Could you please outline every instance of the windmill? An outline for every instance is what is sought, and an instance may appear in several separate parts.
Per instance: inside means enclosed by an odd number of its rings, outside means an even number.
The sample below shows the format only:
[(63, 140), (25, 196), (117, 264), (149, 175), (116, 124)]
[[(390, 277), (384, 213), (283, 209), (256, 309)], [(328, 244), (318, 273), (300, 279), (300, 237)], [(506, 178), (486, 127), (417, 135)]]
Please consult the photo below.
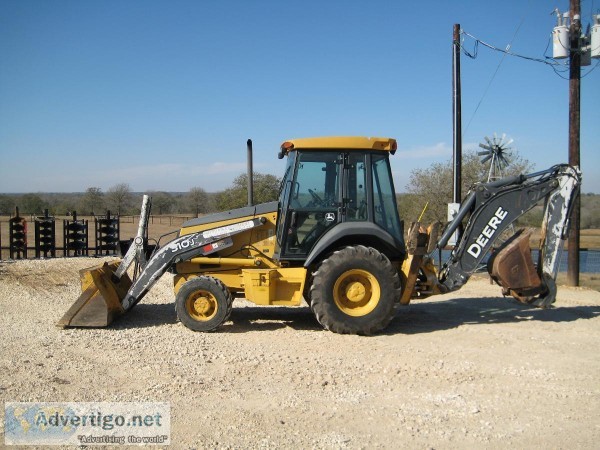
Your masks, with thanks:
[(477, 152), (478, 156), (482, 156), (481, 163), (484, 164), (491, 160), (488, 175), (488, 182), (502, 178), (504, 175), (504, 170), (511, 162), (506, 158), (510, 156), (512, 148), (510, 146), (514, 139), (506, 139), (506, 134), (504, 134), (499, 138), (495, 132), (493, 138), (484, 137), (486, 143), (480, 143), (479, 147), (485, 150)]
[[(479, 151), (477, 154), (482, 157), (481, 163), (485, 165), (490, 160), (487, 182), (494, 181), (504, 177), (504, 170), (510, 163), (509, 157), (510, 157), (512, 148), (509, 145), (513, 143), (513, 139), (506, 139), (506, 134), (503, 133), (500, 139), (495, 132), (493, 138), (484, 137), (486, 143), (480, 143), (479, 146), (484, 151)], [(499, 235), (499, 243), (503, 243), (516, 233), (512, 223)]]

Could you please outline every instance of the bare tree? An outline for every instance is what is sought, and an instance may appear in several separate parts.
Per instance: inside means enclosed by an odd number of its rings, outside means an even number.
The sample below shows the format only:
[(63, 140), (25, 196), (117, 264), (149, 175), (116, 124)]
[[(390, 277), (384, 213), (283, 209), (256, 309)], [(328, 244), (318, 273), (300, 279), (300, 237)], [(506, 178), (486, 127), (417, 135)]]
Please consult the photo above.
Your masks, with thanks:
[(114, 212), (120, 215), (124, 211), (131, 207), (131, 189), (128, 183), (119, 183), (109, 188), (106, 194), (106, 202), (108, 207)]
[[(222, 192), (217, 195), (217, 205), (220, 210), (225, 210), (243, 207), (247, 204), (247, 174), (242, 174), (235, 178), (231, 187)], [(255, 204), (264, 203), (277, 199), (279, 188), (281, 181), (278, 177), (269, 174), (253, 173), (254, 200)]]
[(189, 203), (192, 210), (197, 217), (201, 213), (208, 211), (208, 196), (206, 192), (203, 188), (197, 187), (192, 187), (187, 196), (187, 200)]
[(88, 187), (82, 199), (81, 204), (84, 214), (90, 214), (94, 215), (99, 212), (104, 208), (104, 195), (100, 187)]
[(172, 213), (173, 209), (173, 206), (175, 202), (172, 195), (166, 192), (161, 191), (152, 193), (152, 204), (153, 210), (157, 212), (159, 215)]
[[(422, 169), (416, 169), (411, 172), (409, 183), (406, 187), (411, 196), (404, 196), (399, 209), (405, 220), (415, 220), (427, 203), (427, 209), (422, 222), (438, 221), (445, 222), (447, 218), (447, 204), (452, 201), (453, 178), (452, 173), (452, 160), (442, 163), (434, 163), (430, 167)], [(474, 183), (487, 180), (489, 166), (482, 164), (479, 157), (475, 151), (468, 151), (463, 154), (462, 167), (462, 191), (465, 195)], [(505, 173), (506, 176), (530, 171), (533, 166), (529, 161), (520, 157), (514, 150), (510, 158), (510, 163)]]

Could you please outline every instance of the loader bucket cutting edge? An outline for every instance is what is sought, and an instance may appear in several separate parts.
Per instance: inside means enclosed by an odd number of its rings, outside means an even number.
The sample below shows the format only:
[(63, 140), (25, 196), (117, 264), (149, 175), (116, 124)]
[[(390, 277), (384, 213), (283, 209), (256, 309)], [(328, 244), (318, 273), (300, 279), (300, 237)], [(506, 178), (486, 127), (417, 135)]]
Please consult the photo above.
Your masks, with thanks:
[(128, 275), (124, 274), (119, 281), (113, 276), (121, 261), (114, 261), (103, 265), (81, 270), (80, 275), (82, 293), (79, 297), (59, 321), (56, 325), (63, 328), (70, 327), (106, 327), (112, 322), (114, 317), (125, 312), (120, 303), (131, 286), (132, 282)]

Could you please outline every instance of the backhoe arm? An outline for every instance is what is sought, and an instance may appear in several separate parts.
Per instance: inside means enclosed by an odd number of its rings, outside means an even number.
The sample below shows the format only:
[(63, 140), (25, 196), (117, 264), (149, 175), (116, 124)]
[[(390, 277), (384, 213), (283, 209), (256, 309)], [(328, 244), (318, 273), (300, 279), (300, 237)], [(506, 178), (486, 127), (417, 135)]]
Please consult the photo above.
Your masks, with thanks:
[[(545, 207), (538, 273), (540, 277), (545, 280), (555, 280), (562, 240), (567, 232), (569, 214), (574, 200), (578, 192), (581, 179), (580, 169), (565, 165), (557, 165), (547, 170), (528, 175), (523, 175), (507, 178), (490, 183), (477, 184), (468, 195), (456, 217), (438, 241), (437, 248), (443, 248), (465, 218), (469, 217), (464, 231), (450, 257), (440, 272), (439, 280), (448, 291), (458, 290), (479, 266), (485, 256), (502, 232), (520, 217), (545, 199)], [(549, 297), (541, 306), (546, 306), (555, 300)], [(505, 270), (519, 271), (517, 266), (507, 268), (504, 262)], [(508, 291), (521, 286), (506, 286), (501, 283)], [(544, 291), (548, 290), (547, 282)]]

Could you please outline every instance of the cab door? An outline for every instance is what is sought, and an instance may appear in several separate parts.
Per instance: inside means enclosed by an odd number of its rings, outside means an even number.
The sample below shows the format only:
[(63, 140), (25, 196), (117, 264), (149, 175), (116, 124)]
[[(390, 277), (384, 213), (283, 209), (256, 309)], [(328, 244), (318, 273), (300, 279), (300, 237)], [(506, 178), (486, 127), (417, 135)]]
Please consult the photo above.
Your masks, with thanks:
[(296, 168), (294, 177), (290, 187), (289, 206), (285, 222), (281, 245), (281, 258), (303, 260), (321, 235), (333, 226), (341, 221), (342, 206), (341, 197), (342, 185), (341, 174), (344, 161), (343, 154), (336, 152), (314, 151), (298, 152), (296, 159)]

